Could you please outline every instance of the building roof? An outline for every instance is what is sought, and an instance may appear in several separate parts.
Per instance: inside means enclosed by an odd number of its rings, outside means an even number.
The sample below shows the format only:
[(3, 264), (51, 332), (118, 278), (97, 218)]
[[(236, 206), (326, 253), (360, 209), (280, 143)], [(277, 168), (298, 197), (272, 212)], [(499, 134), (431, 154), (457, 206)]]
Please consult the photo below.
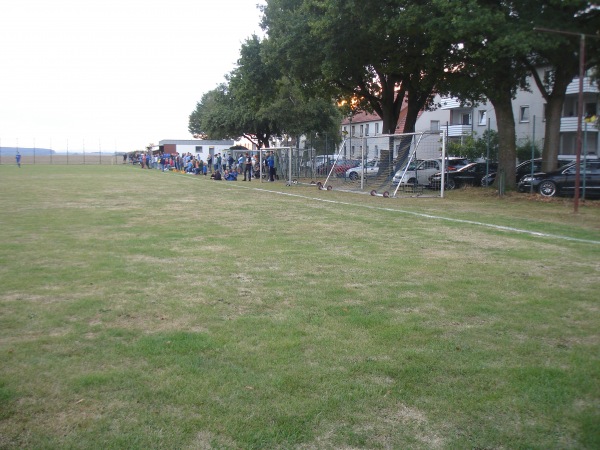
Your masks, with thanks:
[[(362, 111), (358, 111), (352, 116), (352, 120), (350, 123), (350, 117), (343, 118), (342, 125), (359, 124), (370, 123), (383, 120), (376, 114), (370, 113)], [(403, 107), (400, 114), (395, 131), (395, 133), (402, 133), (405, 125), (407, 113), (407, 107)], [(418, 117), (420, 117), (423, 111), (419, 111)]]

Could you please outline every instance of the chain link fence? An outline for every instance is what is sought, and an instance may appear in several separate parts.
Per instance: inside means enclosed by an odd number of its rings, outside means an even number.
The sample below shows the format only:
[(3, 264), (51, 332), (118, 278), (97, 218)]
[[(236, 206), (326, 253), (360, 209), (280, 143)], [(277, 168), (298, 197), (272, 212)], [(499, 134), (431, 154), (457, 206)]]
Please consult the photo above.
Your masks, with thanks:
[(445, 169), (445, 138), (443, 132), (420, 132), (403, 134), (354, 137), (346, 138), (334, 155), (317, 155), (313, 149), (290, 149), (291, 159), (284, 159), (290, 168), (285, 167), (283, 173), (294, 182), (315, 184), (318, 188), (366, 192), (375, 195), (395, 196), (406, 195), (443, 195), (443, 186), (431, 184), (428, 177)]
[[(18, 151), (21, 165), (108, 165), (132, 163), (130, 159), (125, 160), (122, 153), (101, 153), (97, 152), (59, 153), (37, 152), (29, 150), (25, 152)], [(0, 165), (17, 164), (17, 151), (9, 150), (0, 151)]]

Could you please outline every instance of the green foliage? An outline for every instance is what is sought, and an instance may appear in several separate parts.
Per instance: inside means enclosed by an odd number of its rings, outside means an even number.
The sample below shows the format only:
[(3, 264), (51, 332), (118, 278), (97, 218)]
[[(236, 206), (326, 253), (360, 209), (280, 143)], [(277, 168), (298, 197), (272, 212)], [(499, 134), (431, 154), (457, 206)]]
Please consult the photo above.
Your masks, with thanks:
[(236, 105), (229, 92), (227, 85), (222, 84), (215, 89), (204, 94), (200, 102), (197, 103), (196, 108), (190, 115), (188, 129), (192, 135), (212, 139), (234, 139), (243, 135), (243, 129), (239, 126), (240, 122), (238, 121), (236, 116), (240, 111), (236, 110)]
[(538, 158), (542, 156), (542, 151), (540, 147), (538, 142), (532, 142), (529, 138), (524, 141), (520, 143), (517, 143), (516, 152), (518, 160), (521, 161), (532, 159), (532, 148), (533, 150), (533, 158)]
[(498, 133), (493, 130), (487, 130), (483, 133), (482, 137), (477, 139), (472, 135), (465, 136), (461, 141), (449, 141), (448, 148), (447, 154), (455, 156), (461, 156), (466, 157), (473, 161), (481, 158), (496, 161), (498, 157), (499, 148), (498, 137)]
[(270, 42), (269, 51), (271, 58), (278, 61), (291, 78), (300, 80), (302, 84), (328, 98), (332, 97), (363, 110), (374, 111), (383, 119), (383, 132), (394, 132), (403, 103), (408, 100), (410, 112), (406, 119), (405, 131), (413, 131), (418, 111), (430, 103), (434, 83), (443, 75), (444, 64), (440, 64), (448, 53), (448, 42), (434, 33), (427, 21), (435, 9), (433, 1), (420, 2), (400, 1), (390, 3), (373, 0), (350, 2), (343, 0), (269, 0), (264, 11), (263, 27), (267, 30)]
[(299, 84), (282, 75), (277, 64), (269, 63), (264, 51), (266, 43), (253, 36), (243, 44), (237, 68), (228, 76), (228, 82), (205, 94), (189, 117), (189, 131), (195, 135), (204, 135), (213, 139), (246, 137), (260, 147), (268, 147), (271, 138), (285, 134), (293, 136), (304, 134), (322, 132), (338, 128), (341, 121), (337, 108), (331, 101), (308, 95), (307, 91), (300, 89)]

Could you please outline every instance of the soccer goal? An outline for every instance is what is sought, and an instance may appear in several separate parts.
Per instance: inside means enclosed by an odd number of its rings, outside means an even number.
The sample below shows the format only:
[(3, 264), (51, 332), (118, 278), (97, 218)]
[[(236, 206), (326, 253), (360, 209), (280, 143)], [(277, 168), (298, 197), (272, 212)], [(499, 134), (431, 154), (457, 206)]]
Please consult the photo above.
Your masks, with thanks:
[(296, 149), (290, 147), (273, 147), (269, 148), (261, 148), (259, 151), (259, 175), (261, 182), (269, 181), (269, 167), (267, 163), (267, 159), (272, 152), (274, 159), (274, 168), (275, 172), (274, 177), (275, 180), (284, 181), (289, 185), (293, 183), (294, 167), (298, 165), (299, 159), (298, 152), (293, 151)]
[[(318, 185), (331, 189), (354, 191), (367, 191), (374, 195), (381, 195), (386, 197), (407, 196), (443, 196), (443, 185), (433, 189), (429, 181), (434, 164), (437, 172), (445, 170), (446, 140), (444, 131), (422, 132), (358, 137), (354, 136), (348, 137), (341, 144), (327, 171), (325, 180)], [(428, 170), (419, 170), (420, 166), (425, 160)]]

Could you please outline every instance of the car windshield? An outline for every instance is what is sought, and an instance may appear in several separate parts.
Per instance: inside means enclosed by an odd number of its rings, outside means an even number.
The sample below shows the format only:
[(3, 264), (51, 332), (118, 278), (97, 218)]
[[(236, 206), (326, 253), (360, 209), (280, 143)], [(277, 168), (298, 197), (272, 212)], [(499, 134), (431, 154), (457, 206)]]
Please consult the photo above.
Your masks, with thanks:
[(405, 170), (415, 170), (415, 169), (419, 163), (420, 164), (423, 160), (422, 160), (416, 159), (418, 160), (412, 160), (409, 164), (407, 168), (406, 163), (402, 165), (399, 171), (402, 172)]

